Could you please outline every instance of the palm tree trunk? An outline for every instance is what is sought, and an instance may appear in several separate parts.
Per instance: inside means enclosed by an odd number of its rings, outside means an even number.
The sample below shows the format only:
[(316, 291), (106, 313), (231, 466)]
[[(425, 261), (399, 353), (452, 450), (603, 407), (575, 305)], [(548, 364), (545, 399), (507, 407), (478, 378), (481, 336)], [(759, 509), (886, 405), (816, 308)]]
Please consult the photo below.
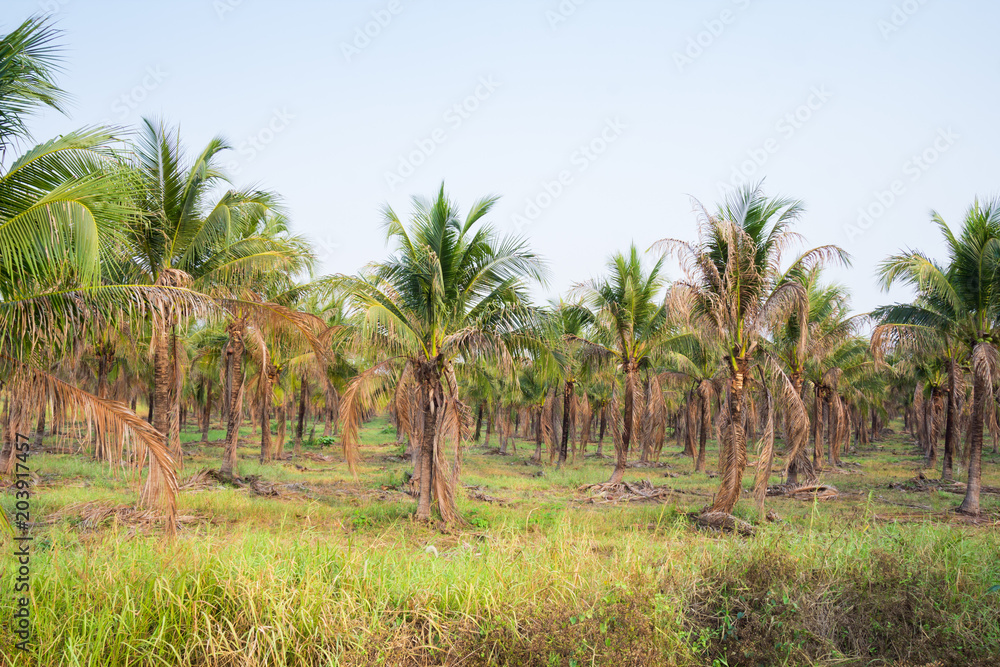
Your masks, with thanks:
[(730, 383), (728, 401), (729, 423), (720, 445), (725, 453), (720, 457), (721, 464), (720, 469), (721, 484), (711, 510), (730, 514), (741, 496), (743, 474), (747, 463), (746, 448), (746, 439), (743, 421), (743, 406), (747, 363), (745, 359), (737, 359)]
[(213, 386), (211, 382), (207, 382), (205, 404), (203, 413), (202, 432), (202, 439), (204, 442), (208, 442), (211, 421), (212, 401), (212, 388)]
[(46, 423), (47, 406), (44, 403), (40, 408), (34, 436), (33, 448), (37, 450), (42, 447), (44, 434)]
[(243, 413), (243, 399), (244, 383), (242, 361), (245, 347), (243, 339), (245, 328), (244, 320), (235, 320), (227, 327), (229, 336), (225, 350), (225, 391), (228, 398), (228, 413), (226, 441), (221, 469), (221, 474), (232, 476), (236, 475), (237, 451), (239, 434)]
[(935, 466), (937, 461), (937, 450), (936, 446), (939, 434), (940, 419), (941, 411), (941, 393), (939, 389), (935, 387), (932, 391), (931, 400), (927, 402), (930, 404), (928, 424), (927, 448), (925, 454), (925, 466), (930, 467)]
[(443, 409), (443, 390), (441, 386), (438, 366), (436, 361), (422, 363), (417, 367), (416, 372), (419, 387), (423, 426), (420, 443), (418, 496), (416, 519), (422, 521), (430, 521), (435, 471), (435, 452), (437, 436), (438, 412)]
[(637, 365), (629, 359), (625, 366), (626, 379), (624, 393), (624, 422), (621, 443), (615, 442), (616, 452), (616, 461), (615, 468), (608, 483), (616, 484), (622, 482), (627, 466), (627, 457), (633, 431), (634, 411), (634, 395), (636, 387), (638, 370)]
[(568, 442), (570, 427), (571, 404), (574, 388), (574, 382), (567, 380), (564, 384), (564, 393), (561, 440), (557, 468), (561, 468), (562, 464), (567, 460), (568, 452)]
[(301, 382), (300, 397), (298, 409), (298, 417), (294, 450), (296, 456), (300, 454), (304, 430), (305, 415), (308, 395), (308, 384), (305, 378), (302, 378)]
[(602, 401), (601, 407), (599, 427), (598, 447), (596, 455), (599, 458), (603, 456), (603, 441), (606, 431), (607, 403)]
[(284, 455), (284, 450), (287, 421), (287, 403), (283, 400), (277, 411), (278, 423), (276, 431), (276, 437), (277, 445), (275, 453), (275, 458), (279, 460), (283, 459)]
[(324, 427), (322, 437), (330, 437), (332, 430), (332, 410), (328, 407), (324, 409)]
[(824, 464), (823, 431), (823, 388), (817, 384), (814, 391), (813, 420), (813, 442), (814, 446), (813, 463), (815, 470), (821, 470)]
[(535, 428), (536, 450), (534, 455), (532, 461), (539, 464), (541, 463), (542, 447), (542, 414), (544, 410), (544, 407), (539, 407), (535, 423)]
[(825, 435), (825, 439), (824, 454), (829, 457), (831, 466), (836, 468), (836, 461), (833, 455), (833, 438), (835, 431), (834, 415), (831, 402), (834, 393), (830, 390), (824, 391), (824, 398), (822, 406), (822, 412)]
[(172, 374), (169, 354), (168, 337), (166, 327), (157, 325), (154, 334), (154, 375), (153, 398), (151, 406), (153, 428), (159, 433), (165, 448), (169, 448), (168, 432), (169, 434), (170, 385)]
[(502, 406), (496, 410), (496, 428), (499, 445), (499, 453), (506, 453), (507, 445), (507, 426), (505, 417)]
[(695, 461), (697, 471), (697, 454), (694, 444), (697, 437), (698, 412), (699, 408), (700, 396), (693, 391), (687, 392), (687, 398), (685, 404), (685, 444), (684, 455), (692, 457)]
[(706, 386), (703, 391), (699, 391), (700, 418), (699, 448), (695, 468), (696, 471), (705, 471), (706, 446), (708, 434), (711, 428), (711, 404), (709, 390)]
[(477, 406), (477, 413), (475, 431), (474, 438), (474, 442), (479, 443), (481, 436), (481, 430), (483, 418), (483, 414), (484, 408), (483, 403), (484, 402), (480, 401)]
[(980, 514), (981, 466), (985, 402), (987, 398), (986, 393), (986, 379), (981, 372), (974, 372), (973, 391), (973, 403), (971, 423), (970, 449), (966, 495), (958, 511), (965, 514), (976, 515)]
[[(99, 346), (97, 351), (98, 365), (98, 374), (97, 393), (99, 397), (103, 399), (108, 397), (108, 389), (109, 355), (107, 351), (103, 346)], [(110, 452), (107, 451), (104, 434), (97, 430), (94, 431), (95, 458), (100, 461), (110, 460)]]
[(180, 438), (180, 407), (183, 377), (178, 352), (178, 340), (175, 324), (171, 328), (170, 341), (170, 373), (168, 439), (168, 445), (180, 467), (183, 462), (183, 456)]
[[(272, 401), (269, 390), (265, 389), (266, 395), (261, 398), (260, 414), (261, 434), (261, 445), (260, 462), (263, 463), (273, 460), (273, 441), (271, 431), (271, 403)], [(264, 382), (270, 382), (265, 377)]]

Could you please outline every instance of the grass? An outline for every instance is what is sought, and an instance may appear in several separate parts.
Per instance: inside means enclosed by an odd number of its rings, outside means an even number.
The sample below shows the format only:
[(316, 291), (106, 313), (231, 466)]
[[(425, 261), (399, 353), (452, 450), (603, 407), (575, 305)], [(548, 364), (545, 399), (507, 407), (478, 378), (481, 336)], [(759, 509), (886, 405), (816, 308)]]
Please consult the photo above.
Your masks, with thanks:
[[(825, 474), (845, 496), (822, 502), (768, 498), (781, 521), (761, 524), (752, 539), (699, 531), (688, 519), (708, 498), (683, 494), (667, 504), (594, 505), (576, 488), (608, 478), (612, 460), (589, 457), (556, 470), (531, 464), (532, 443), (518, 442), (518, 456), (501, 457), (474, 446), (465, 453), (462, 481), (509, 503), (503, 507), (458, 494), (467, 525), (446, 530), (413, 522), (414, 499), (394, 489), (408, 469), (386, 421), (377, 419), (363, 429), (364, 457), (357, 481), (345, 471), (334, 446), (305, 446), (306, 451), (336, 455), (337, 464), (302, 459), (265, 465), (253, 461), (255, 440), (248, 430), (239, 473), (307, 487), (309, 497), (255, 498), (240, 490), (215, 488), (181, 494), (181, 514), (191, 517), (175, 540), (165, 541), (143, 527), (111, 520), (94, 529), (74, 515), (75, 503), (129, 504), (135, 500), (129, 476), (72, 454), (37, 454), (30, 461), (40, 477), (32, 507), (36, 518), (63, 512), (55, 523), (35, 530), (32, 572), (33, 653), (16, 653), (9, 622), (14, 603), (11, 541), (5, 536), (0, 542), (0, 662), (4, 665), (760, 665), (993, 665), (1000, 649), (1000, 554), (997, 496), (983, 496), (988, 520), (971, 526), (949, 512), (962, 497), (939, 491), (908, 492), (887, 487), (915, 476), (921, 463), (906, 438), (898, 434), (843, 459), (860, 465), (860, 474)], [(680, 491), (711, 493), (718, 484), (668, 447), (661, 458), (668, 468), (634, 468), (625, 478), (668, 485)], [(221, 443), (200, 444), (200, 433), (184, 433), (186, 457), (182, 480), (220, 462)], [(984, 484), (1000, 487), (1000, 456), (986, 454)], [(756, 509), (744, 499), (736, 513), (757, 524)], [(5, 492), (1, 502), (9, 511), (14, 499)]]

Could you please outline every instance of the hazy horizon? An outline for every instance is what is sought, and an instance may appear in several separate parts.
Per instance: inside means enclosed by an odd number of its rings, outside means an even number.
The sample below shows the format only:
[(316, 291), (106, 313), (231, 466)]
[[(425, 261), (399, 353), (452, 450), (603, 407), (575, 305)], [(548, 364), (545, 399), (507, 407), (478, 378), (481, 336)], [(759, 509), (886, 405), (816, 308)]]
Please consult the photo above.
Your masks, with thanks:
[(172, 3), (84, 2), (80, 0), (14, 0), (4, 4), (1, 28), (8, 30), (32, 14), (51, 13), (65, 34), (65, 70), (58, 83), (74, 97), (70, 119), (48, 112), (30, 124), (37, 141), (94, 122), (135, 125), (146, 115), (179, 125), (188, 150), (197, 151), (215, 134), (225, 135), (234, 147), (229, 160), (234, 182), (274, 189), (285, 198), (294, 228), (317, 243), (322, 273), (351, 272), (387, 254), (380, 225), (383, 204), (408, 212), (411, 195), (431, 196), (442, 181), (463, 210), (485, 193), (503, 196), (489, 219), (501, 230), (524, 233), (550, 264), (552, 281), (539, 297), (562, 295), (572, 284), (600, 274), (609, 255), (634, 241), (642, 250), (661, 237), (696, 238), (692, 197), (714, 207), (727, 186), (764, 178), (766, 193), (802, 199), (807, 211), (798, 227), (808, 246), (837, 243), (853, 255), (853, 267), (828, 272), (851, 289), (855, 311), (863, 312), (908, 293), (881, 294), (873, 277), (878, 261), (905, 247), (942, 257), (943, 246), (929, 216), (933, 208), (954, 226), (973, 199), (998, 193), (989, 157), (1000, 147), (1000, 133), (991, 115), (998, 94), (979, 80), (1000, 65), (1000, 48), (988, 33), (1000, 10), (987, 2), (849, 1), (827, 6), (782, 1), (726, 0), (704, 3), (578, 0), (490, 3), (384, 1), (268, 4), (251, 0), (184, 0)]

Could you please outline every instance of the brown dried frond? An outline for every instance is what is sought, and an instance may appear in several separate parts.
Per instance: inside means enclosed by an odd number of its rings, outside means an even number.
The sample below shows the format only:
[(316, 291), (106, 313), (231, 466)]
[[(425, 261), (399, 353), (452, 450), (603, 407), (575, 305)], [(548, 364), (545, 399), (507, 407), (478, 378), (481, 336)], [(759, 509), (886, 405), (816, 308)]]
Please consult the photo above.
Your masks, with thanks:
[(765, 412), (763, 433), (759, 443), (759, 448), (753, 492), (758, 505), (760, 515), (764, 517), (764, 500), (773, 465), (774, 451), (774, 404), (773, 397), (769, 389), (765, 386), (764, 390), (766, 396), (763, 408)]
[(994, 385), (1000, 377), (1000, 353), (992, 344), (983, 342), (984, 343), (977, 343), (973, 348), (971, 358), (971, 367), (974, 374), (983, 378), (986, 383), (986, 394), (992, 394)]
[(357, 476), (358, 438), (359, 426), (364, 415), (376, 410), (384, 408), (395, 395), (394, 389), (400, 372), (398, 368), (405, 360), (399, 357), (393, 357), (375, 364), (352, 379), (344, 393), (341, 404), (342, 426), (342, 443), (345, 459), (352, 474)]
[(176, 474), (176, 464), (166, 446), (165, 435), (158, 432), (148, 423), (136, 415), (122, 402), (101, 398), (71, 385), (49, 373), (27, 365), (7, 355), (0, 355), (0, 369), (5, 369), (10, 389), (22, 407), (22, 414), (35, 414), (49, 403), (58, 414), (60, 406), (81, 410), (88, 422), (95, 424), (98, 432), (107, 436), (109, 442), (117, 444), (120, 450), (131, 452), (131, 459), (138, 469), (144, 460), (148, 460), (149, 470), (145, 484), (140, 493), (140, 503), (150, 507), (159, 506), (165, 513), (167, 532), (172, 533), (176, 525), (178, 484)]
[(742, 416), (746, 401), (746, 388), (742, 393), (742, 405), (734, 405), (736, 400), (733, 396), (732, 379), (727, 384), (725, 398), (720, 420), (721, 449), (719, 475), (723, 479), (712, 509), (727, 512), (733, 508), (740, 497), (742, 473), (746, 466), (746, 434), (742, 419), (732, 419), (734, 410), (739, 409)]
[(790, 466), (795, 462), (798, 473), (803, 474), (807, 481), (815, 478), (815, 472), (810, 457), (806, 456), (806, 451), (808, 440), (809, 419), (807, 410), (803, 400), (783, 371), (775, 365), (773, 369), (780, 375), (778, 381), (780, 385), (779, 402), (785, 418), (786, 441), (788, 445), (784, 473), (787, 477)]

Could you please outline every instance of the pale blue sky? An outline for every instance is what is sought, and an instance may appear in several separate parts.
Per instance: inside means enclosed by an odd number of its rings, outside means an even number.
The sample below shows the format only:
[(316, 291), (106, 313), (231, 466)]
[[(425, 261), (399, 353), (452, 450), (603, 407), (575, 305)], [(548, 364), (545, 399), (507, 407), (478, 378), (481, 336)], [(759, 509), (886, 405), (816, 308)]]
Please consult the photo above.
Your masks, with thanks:
[[(317, 241), (325, 272), (351, 272), (386, 254), (378, 209), (386, 201), (403, 213), (412, 194), (430, 195), (441, 181), (464, 207), (486, 192), (503, 195), (491, 219), (500, 229), (522, 231), (553, 268), (551, 295), (600, 272), (608, 255), (634, 241), (643, 249), (660, 237), (694, 238), (690, 195), (712, 204), (741, 167), (766, 181), (767, 192), (802, 198), (808, 210), (799, 228), (809, 245), (837, 243), (854, 255), (854, 267), (833, 273), (853, 289), (856, 309), (864, 311), (889, 299), (874, 288), (873, 272), (880, 259), (906, 245), (940, 253), (940, 242), (928, 219), (932, 208), (956, 223), (973, 197), (997, 194), (999, 43), (995, 37), (1000, 5), (982, 0), (841, 0), (833, 3), (784, 0), (643, 1), (639, 0), (358, 1), (179, 0), (141, 3), (88, 0), (4, 0), (0, 24), (6, 30), (33, 13), (52, 11), (67, 34), (67, 67), (60, 83), (76, 97), (70, 120), (50, 113), (33, 125), (38, 139), (101, 120), (134, 125), (142, 115), (159, 115), (179, 125), (191, 151), (219, 132), (233, 142), (234, 181), (274, 188), (286, 198), (295, 228)], [(865, 230), (857, 224), (861, 207), (874, 213)], [(367, 28), (372, 38), (356, 39)]]

